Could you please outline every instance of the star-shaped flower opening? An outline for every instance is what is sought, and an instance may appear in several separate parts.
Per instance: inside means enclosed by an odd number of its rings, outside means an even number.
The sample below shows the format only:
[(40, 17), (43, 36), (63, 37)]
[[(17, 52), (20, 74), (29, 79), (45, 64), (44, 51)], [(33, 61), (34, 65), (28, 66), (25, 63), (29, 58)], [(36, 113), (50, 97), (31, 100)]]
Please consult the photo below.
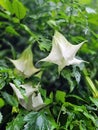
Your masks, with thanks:
[[(10, 85), (15, 93), (21, 106), (28, 110), (35, 110), (36, 111), (40, 109), (46, 105), (43, 103), (43, 100), (39, 91), (38, 90), (38, 86), (34, 87), (33, 87), (31, 83), (24, 84), (19, 86), (18, 88), (12, 83), (10, 83)], [(20, 89), (24, 89), (24, 93), (21, 92)]]
[(45, 61), (53, 63), (58, 65), (58, 68), (59, 72), (66, 66), (68, 66), (74, 64), (80, 64), (80, 63), (85, 61), (76, 58), (75, 56), (77, 52), (83, 44), (83, 43), (87, 41), (85, 41), (77, 45), (73, 45), (69, 42), (67, 40), (62, 34), (57, 31), (56, 31), (53, 37), (52, 46), (52, 48), (50, 53), (46, 58), (39, 60), (41, 61)]
[(33, 74), (39, 71), (39, 69), (35, 68), (33, 64), (33, 55), (31, 49), (31, 44), (29, 47), (24, 50), (19, 59), (15, 60), (10, 59), (11, 62), (13, 63), (17, 70), (18, 70), (24, 74), (26, 78), (27, 77), (28, 78), (29, 77)]

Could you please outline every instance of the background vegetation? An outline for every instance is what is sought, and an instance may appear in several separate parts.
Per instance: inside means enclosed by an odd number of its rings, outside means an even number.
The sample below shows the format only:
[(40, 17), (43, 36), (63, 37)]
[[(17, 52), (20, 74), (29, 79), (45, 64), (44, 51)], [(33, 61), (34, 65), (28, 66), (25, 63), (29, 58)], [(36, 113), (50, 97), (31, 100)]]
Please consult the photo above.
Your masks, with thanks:
[[(24, 0), (1, 0), (0, 3), (0, 129), (5, 130), (69, 130), (98, 130), (98, 27), (98, 0)], [(37, 62), (48, 55), (51, 49), (52, 45), (52, 40), (55, 30), (60, 32), (73, 44), (78, 44), (86, 39), (88, 42), (84, 44), (77, 54), (78, 58), (80, 57), (90, 63), (83, 63), (79, 65), (74, 65), (65, 67), (58, 75), (57, 65), (44, 62), (38, 64)], [(29, 111), (24, 108), (20, 105), (14, 92), (9, 83), (12, 82), (19, 86), (21, 84), (29, 81), (35, 86), (39, 84), (41, 86), (39, 89), (44, 102), (46, 105), (37, 111)], [(29, 45), (32, 45), (33, 59), (34, 64), (36, 67), (41, 69), (40, 73), (34, 74), (29, 78), (26, 78), (15, 71), (13, 64), (7, 58), (17, 59), (21, 54)]]

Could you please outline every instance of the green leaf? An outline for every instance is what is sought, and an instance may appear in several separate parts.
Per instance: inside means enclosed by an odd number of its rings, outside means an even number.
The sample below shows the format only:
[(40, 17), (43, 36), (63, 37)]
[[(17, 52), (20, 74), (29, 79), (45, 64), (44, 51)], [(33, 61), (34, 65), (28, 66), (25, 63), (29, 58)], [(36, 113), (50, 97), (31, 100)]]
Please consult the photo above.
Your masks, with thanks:
[(86, 111), (85, 111), (82, 113), (86, 116), (85, 117), (89, 119), (95, 124), (96, 120), (93, 115), (90, 114)]
[(82, 112), (84, 116), (88, 119), (90, 119), (95, 125), (95, 120), (94, 116), (90, 114), (87, 110), (85, 106), (74, 106), (74, 111), (78, 112)]
[(66, 130), (67, 130), (71, 123), (74, 118), (75, 115), (73, 113), (69, 113), (66, 124)]
[(24, 117), (24, 120), (26, 123), (23, 130), (51, 130), (51, 126), (50, 123), (44, 113), (38, 112), (30, 112), (29, 114)]
[(15, 97), (11, 95), (6, 92), (1, 92), (2, 95), (6, 102), (12, 106), (18, 107), (18, 103), (16, 98)]
[(69, 85), (70, 89), (70, 92), (72, 92), (75, 86), (75, 82), (72, 80), (72, 76), (71, 71), (67, 70), (68, 71), (64, 70), (61, 72), (61, 74), (64, 78), (68, 80)]
[(24, 24), (20, 24), (21, 28), (23, 29), (30, 35), (34, 38), (36, 39), (37, 37), (30, 29), (29, 27)]
[(2, 108), (5, 104), (4, 100), (1, 98), (0, 99), (0, 108)]
[(90, 99), (97, 107), (98, 109), (98, 98), (94, 98), (90, 97)]
[(98, 19), (98, 14), (92, 14), (94, 15), (90, 14), (89, 13), (88, 18), (89, 23), (93, 24), (94, 26), (98, 26), (98, 21), (97, 23)]
[(79, 84), (81, 78), (81, 74), (79, 73), (80, 72), (75, 69), (73, 69), (73, 75), (75, 78), (77, 83)]
[(80, 97), (76, 95), (70, 94), (66, 96), (66, 98), (70, 98), (68, 97), (75, 98), (76, 99), (84, 102), (87, 103), (87, 101)]
[(85, 121), (81, 120), (80, 119), (79, 126), (80, 130), (87, 130), (85, 125)]
[(40, 50), (46, 52), (44, 51), (49, 51), (51, 47), (51, 45), (47, 39), (43, 38), (41, 40), (43, 41), (39, 42), (39, 46)]
[(88, 4), (92, 1), (90, 0), (79, 0), (79, 3), (82, 4)]
[(97, 128), (98, 128), (98, 116), (95, 123)]
[(0, 79), (0, 89), (2, 89), (5, 85), (6, 84), (4, 80), (5, 79)]
[(18, 32), (11, 26), (7, 26), (6, 28), (6, 32), (12, 35), (14, 35), (19, 36)]
[[(7, 19), (10, 19), (10, 16), (9, 15), (2, 12), (0, 12), (0, 17)], [(3, 25), (3, 24), (2, 23), (2, 25)]]
[(24, 5), (19, 1), (18, 0), (14, 0), (12, 4), (13, 8), (14, 8), (14, 12), (17, 18), (21, 20), (22, 19), (25, 17), (26, 13), (26, 9)]
[(62, 104), (63, 103), (65, 102), (65, 99), (66, 93), (62, 91), (57, 90), (59, 91), (56, 91), (56, 99), (59, 103), (59, 100)]
[(19, 21), (20, 22), (18, 18), (14, 17), (13, 16), (12, 20), (14, 23), (18, 23), (19, 25)]
[(23, 126), (25, 122), (23, 121), (25, 113), (25, 112), (22, 111), (22, 112), (17, 115), (17, 117), (7, 124), (6, 130), (22, 130)]
[(13, 10), (12, 5), (10, 1), (11, 0), (0, 0), (0, 5), (5, 9), (8, 11), (13, 14)]
[(53, 130), (57, 128), (58, 128), (58, 126), (57, 122), (55, 122), (54, 118), (50, 110), (48, 109), (44, 111), (48, 112), (47, 113), (47, 117), (51, 124), (51, 130)]
[(95, 85), (89, 76), (85, 76), (86, 82), (92, 93), (94, 97), (98, 97), (98, 91)]
[(0, 124), (2, 121), (3, 117), (0, 111)]

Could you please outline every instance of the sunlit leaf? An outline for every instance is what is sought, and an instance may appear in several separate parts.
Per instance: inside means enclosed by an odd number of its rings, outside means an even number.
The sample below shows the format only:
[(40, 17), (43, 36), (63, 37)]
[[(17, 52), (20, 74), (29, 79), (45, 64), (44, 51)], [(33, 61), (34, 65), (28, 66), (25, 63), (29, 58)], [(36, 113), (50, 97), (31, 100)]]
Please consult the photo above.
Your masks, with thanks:
[(17, 18), (22, 19), (25, 17), (26, 13), (26, 7), (18, 0), (14, 0), (12, 4), (14, 10), (13, 10)]
[(59, 91), (56, 91), (56, 100), (59, 102), (64, 103), (65, 101), (65, 99), (66, 93), (62, 91), (57, 90)]
[(33, 130), (31, 129), (36, 130), (50, 130), (51, 129), (51, 125), (49, 121), (44, 113), (36, 112), (33, 112), (29, 113), (29, 114), (25, 116), (24, 120), (26, 123), (23, 130)]
[(98, 91), (96, 87), (93, 82), (89, 76), (85, 76), (87, 84), (91, 91), (94, 97), (98, 97)]
[(12, 2), (11, 4), (10, 0), (0, 0), (0, 5), (5, 9), (11, 13), (13, 14)]
[(98, 98), (96, 98), (90, 97), (90, 99), (97, 107), (98, 109)]
[(6, 32), (13, 35), (19, 36), (18, 32), (11, 26), (7, 26), (6, 28)]
[(5, 104), (4, 100), (1, 98), (0, 99), (0, 108), (4, 106)]
[(90, 0), (85, 0), (87, 1), (83, 0), (79, 0), (79, 3), (82, 4), (88, 4), (92, 1)]

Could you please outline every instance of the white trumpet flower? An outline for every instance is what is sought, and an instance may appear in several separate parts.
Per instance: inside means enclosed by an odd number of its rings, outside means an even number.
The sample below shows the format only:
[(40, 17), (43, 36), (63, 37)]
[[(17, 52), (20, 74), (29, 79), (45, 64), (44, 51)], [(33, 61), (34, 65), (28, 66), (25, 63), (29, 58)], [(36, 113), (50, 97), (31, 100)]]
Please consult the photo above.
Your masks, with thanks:
[[(37, 86), (36, 88), (32, 87), (32, 85), (30, 83), (22, 85), (20, 85), (21, 88), (25, 90), (24, 94), (21, 93), (20, 89), (16, 87), (13, 83), (10, 83), (10, 85), (15, 93), (21, 106), (23, 106), (25, 109), (30, 110), (36, 110), (36, 111), (43, 107), (45, 104), (43, 102), (41, 95), (38, 91), (38, 90)], [(27, 99), (27, 100), (23, 97), (25, 96)]]
[(15, 60), (9, 59), (14, 65), (16, 68), (18, 70), (24, 74), (26, 76), (24, 77), (29, 77), (33, 74), (39, 71), (39, 69), (35, 68), (33, 64), (33, 55), (31, 50), (31, 46), (30, 46), (24, 50), (19, 59)]
[(40, 60), (40, 61), (44, 61), (53, 63), (58, 65), (58, 68), (59, 72), (66, 66), (68, 66), (74, 64), (80, 64), (80, 63), (85, 61), (81, 60), (80, 60), (75, 57), (75, 56), (77, 52), (83, 44), (83, 43), (87, 41), (85, 41), (77, 45), (73, 45), (69, 42), (67, 40), (62, 34), (57, 31), (56, 31), (53, 38), (52, 44), (52, 48), (50, 54), (45, 58)]

